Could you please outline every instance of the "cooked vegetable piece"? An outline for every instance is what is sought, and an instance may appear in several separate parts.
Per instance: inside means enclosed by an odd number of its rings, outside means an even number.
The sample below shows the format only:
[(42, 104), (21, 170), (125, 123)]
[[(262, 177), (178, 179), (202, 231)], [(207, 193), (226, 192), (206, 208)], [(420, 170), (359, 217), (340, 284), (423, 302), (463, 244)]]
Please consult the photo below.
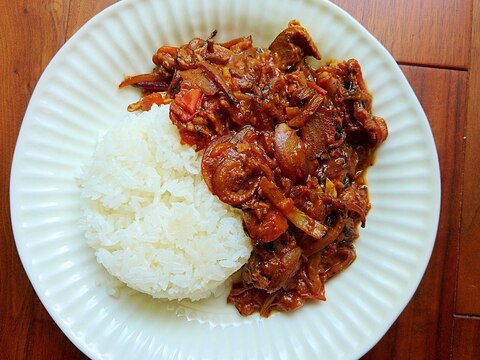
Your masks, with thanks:
[(295, 183), (305, 183), (308, 176), (308, 166), (305, 147), (304, 143), (297, 135), (295, 131), (286, 124), (282, 123), (277, 125), (275, 131), (275, 157), (284, 176), (290, 179)]

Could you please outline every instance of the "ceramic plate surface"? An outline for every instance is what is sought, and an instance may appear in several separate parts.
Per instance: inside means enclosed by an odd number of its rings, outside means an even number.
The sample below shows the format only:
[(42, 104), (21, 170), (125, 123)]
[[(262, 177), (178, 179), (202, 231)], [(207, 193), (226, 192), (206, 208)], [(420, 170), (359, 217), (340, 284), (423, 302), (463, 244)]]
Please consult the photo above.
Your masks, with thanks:
[[(94, 359), (352, 359), (359, 358), (380, 339), (398, 316), (413, 294), (424, 272), (433, 247), (439, 215), (440, 187), (438, 160), (430, 128), (417, 99), (392, 57), (369, 33), (347, 14), (327, 1), (262, 0), (234, 1), (210, 0), (132, 1), (126, 0), (116, 4), (96, 16), (68, 41), (47, 67), (36, 88), (24, 118), (15, 153), (11, 176), (11, 214), (17, 247), (27, 273), (41, 301), (64, 332), (85, 354)], [(163, 44), (179, 45), (196, 36), (205, 38), (216, 28), (220, 40), (251, 34), (257, 46), (267, 46), (291, 19), (298, 19), (309, 31), (325, 58), (347, 59), (353, 57), (360, 61), (368, 85), (374, 96), (374, 113), (386, 119), (390, 132), (389, 139), (379, 148), (376, 164), (368, 173), (372, 209), (357, 244), (358, 257), (351, 267), (327, 284), (327, 302), (308, 305), (291, 314), (276, 313), (266, 320), (256, 315), (244, 318), (238, 315), (234, 307), (225, 304), (226, 293), (219, 298), (194, 303), (157, 301), (141, 294), (122, 291), (117, 298), (108, 294), (109, 274), (95, 261), (94, 252), (87, 246), (80, 228), (80, 192), (75, 179), (81, 167), (91, 155), (98, 137), (125, 115), (127, 105), (140, 95), (134, 90), (118, 90), (117, 85), (125, 75), (151, 71), (151, 55)]]

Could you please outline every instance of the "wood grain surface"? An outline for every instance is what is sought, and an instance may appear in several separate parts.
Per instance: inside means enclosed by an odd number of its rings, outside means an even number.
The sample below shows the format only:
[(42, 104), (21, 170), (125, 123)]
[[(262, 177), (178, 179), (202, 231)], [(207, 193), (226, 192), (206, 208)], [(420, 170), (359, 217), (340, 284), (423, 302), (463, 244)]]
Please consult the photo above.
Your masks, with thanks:
[(454, 335), (453, 337), (454, 341), (451, 359), (480, 359), (480, 320), (469, 317), (455, 317), (454, 326)]
[[(462, 182), (460, 177), (450, 176), (451, 173), (461, 173), (463, 162), (463, 148), (467, 79), (467, 73), (462, 71), (409, 66), (402, 66), (402, 69), (417, 95), (429, 120), (436, 143), (439, 158), (442, 182), (442, 201), (438, 233), (434, 249), (424, 277), (415, 295), (400, 317), (385, 336), (365, 358), (372, 359), (381, 359), (383, 354), (388, 353), (390, 359), (417, 359), (418, 354), (422, 354), (422, 359), (439, 359), (450, 352), (453, 321), (455, 282), (455, 272), (457, 261), (460, 221), (461, 190)], [(440, 92), (431, 89), (446, 89)]]
[(472, 0), (363, 0), (359, 1), (345, 0), (331, 0), (358, 20), (389, 50), (398, 62), (406, 64), (417, 64), (430, 66), (467, 69), (470, 57), (471, 12)]
[[(480, 359), (480, 347), (480, 189), (476, 180), (479, 174), (480, 122), (477, 116), (480, 93), (480, 0), (333, 0), (348, 11), (373, 33), (391, 52), (402, 68), (418, 97), (430, 121), (438, 152), (442, 178), (442, 208), (436, 244), (424, 278), (409, 304), (383, 338), (364, 358), (371, 359)], [(49, 0), (42, 2), (0, 0), (0, 52), (2, 60), (0, 70), (0, 129), (2, 137), (2, 150), (0, 154), (0, 294), (0, 359), (82, 359), (86, 358), (63, 334), (38, 299), (24, 271), (17, 253), (10, 223), (9, 200), (9, 184), (10, 168), (17, 135), (31, 94), (42, 72), (58, 49), (90, 18), (115, 1), (111, 0)]]
[(478, 107), (480, 102), (480, 0), (474, 0), (472, 34), (477, 34), (473, 38), (470, 57), (471, 68), (469, 72), (468, 100), (466, 134), (467, 139), (465, 153), (465, 165), (463, 179), (465, 196), (468, 200), (463, 202), (462, 213), (462, 225), (457, 282), (458, 283), (457, 292), (456, 312), (460, 314), (467, 314), (480, 316), (480, 273), (479, 269), (480, 257), (480, 236), (479, 232), (480, 214), (480, 187), (478, 187), (480, 143), (477, 138), (480, 133), (480, 123)]
[[(22, 359), (35, 358), (37, 353), (32, 348), (32, 344), (37, 344), (40, 340), (39, 348), (55, 347), (59, 349), (57, 359), (65, 347), (72, 348), (65, 337), (58, 329), (37, 298), (22, 267), (16, 250), (10, 223), (9, 198), (8, 194), (10, 169), (16, 138), (31, 94), (43, 70), (56, 52), (65, 41), (65, 33), (67, 17), (67, 4), (55, 2), (40, 3), (0, 1), (0, 22), (1, 26), (0, 45), (1, 62), (0, 101), (1, 110), (0, 129), (2, 140), (2, 150), (0, 154), (1, 169), (0, 174), (0, 237), (0, 277), (0, 341), (1, 357), (8, 359)], [(43, 339), (36, 334), (42, 328), (52, 334), (50, 342), (46, 332)]]

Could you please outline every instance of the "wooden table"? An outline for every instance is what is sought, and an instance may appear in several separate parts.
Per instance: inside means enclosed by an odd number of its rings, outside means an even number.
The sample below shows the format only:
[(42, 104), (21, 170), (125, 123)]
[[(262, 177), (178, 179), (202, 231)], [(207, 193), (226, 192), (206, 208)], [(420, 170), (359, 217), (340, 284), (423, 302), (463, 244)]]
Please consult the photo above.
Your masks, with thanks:
[[(379, 343), (366, 355), (364, 359), (480, 359), (480, 188), (478, 184), (480, 149), (480, 121), (477, 108), (480, 104), (480, 0), (333, 0), (355, 17), (384, 44), (397, 60), (420, 100), (430, 121), (439, 155), (442, 179), (442, 205), (438, 236), (427, 271), (416, 293), (402, 314)], [(0, 97), (2, 150), (0, 156), (1, 165), (0, 218), (0, 359), (85, 359), (84, 355), (65, 337), (40, 303), (22, 267), (16, 250), (10, 222), (9, 199), (9, 181), (11, 161), (17, 136), (28, 101), (41, 73), (56, 52), (75, 31), (90, 18), (115, 1), (111, 0), (81, 0), (14, 1), (0, 0), (0, 52), (1, 56)]]

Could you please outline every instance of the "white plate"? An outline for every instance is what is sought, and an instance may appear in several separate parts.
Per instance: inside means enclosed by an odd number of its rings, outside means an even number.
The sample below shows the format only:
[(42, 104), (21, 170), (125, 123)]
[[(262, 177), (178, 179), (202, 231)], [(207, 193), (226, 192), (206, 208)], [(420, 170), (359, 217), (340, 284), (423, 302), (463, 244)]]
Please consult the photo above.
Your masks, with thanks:
[[(18, 250), (27, 273), (40, 299), (65, 334), (89, 357), (97, 359), (129, 358), (208, 359), (351, 359), (360, 357), (380, 339), (401, 312), (413, 294), (423, 274), (432, 250), (439, 216), (440, 185), (437, 155), (428, 122), (413, 92), (392, 57), (367, 31), (347, 14), (327, 1), (262, 0), (234, 1), (211, 0), (133, 1), (125, 0), (114, 5), (93, 18), (62, 48), (48, 66), (37, 85), (24, 118), (15, 153), (11, 176), (11, 215)], [(373, 207), (357, 242), (358, 258), (350, 268), (327, 284), (327, 302), (308, 305), (291, 314), (275, 313), (268, 320), (255, 316), (243, 318), (221, 298), (193, 304), (155, 301), (144, 295), (122, 293), (118, 299), (107, 294), (108, 274), (95, 261), (93, 251), (87, 247), (78, 225), (80, 214), (80, 199), (75, 177), (80, 167), (91, 155), (98, 136), (125, 114), (126, 105), (139, 97), (134, 90), (118, 91), (117, 85), (125, 75), (149, 71), (153, 67), (150, 59), (155, 50), (163, 44), (180, 45), (195, 36), (206, 37), (217, 28), (220, 40), (251, 34), (256, 44), (266, 46), (287, 24), (290, 19), (298, 19), (310, 32), (325, 58), (347, 59), (353, 56), (360, 61), (368, 85), (374, 96), (374, 112), (386, 119), (391, 134), (378, 153), (377, 164), (367, 173)]]

